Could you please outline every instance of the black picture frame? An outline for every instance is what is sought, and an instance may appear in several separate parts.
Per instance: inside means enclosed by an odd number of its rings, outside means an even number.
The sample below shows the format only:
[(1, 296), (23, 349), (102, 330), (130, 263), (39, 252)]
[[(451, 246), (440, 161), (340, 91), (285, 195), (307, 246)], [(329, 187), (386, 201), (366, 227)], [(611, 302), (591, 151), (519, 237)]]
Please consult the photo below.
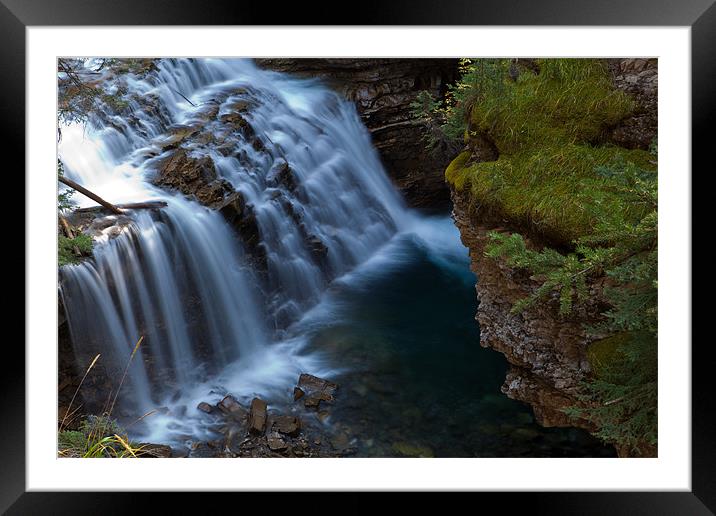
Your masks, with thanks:
[[(397, 0), (389, 4), (370, 0), (357, 5), (343, 18), (329, 14), (340, 12), (338, 3), (323, 1), (280, 4), (216, 0), (0, 0), (1, 54), (4, 76), (0, 84), (6, 149), (23, 149), (25, 141), (25, 107), (28, 100), (25, 93), (25, 30), (27, 26), (52, 25), (366, 25), (417, 25), (690, 26), (692, 41), (692, 130), (693, 168), (702, 167), (706, 173), (708, 126), (716, 117), (713, 86), (716, 82), (716, 6), (713, 0), (499, 0), (437, 2), (429, 0)], [(695, 340), (692, 349), (692, 491), (675, 493), (642, 492), (638, 493), (480, 493), (487, 503), (508, 504), (510, 508), (522, 507), (534, 514), (712, 514), (716, 509), (716, 418), (716, 408), (710, 376), (715, 365), (709, 340)], [(25, 493), (25, 395), (24, 354), (20, 353), (11, 367), (5, 367), (0, 377), (3, 399), (0, 447), (0, 509), (11, 514), (121, 514), (146, 503), (147, 494), (128, 495), (121, 493)], [(162, 496), (162, 513), (180, 512), (186, 498), (181, 492)], [(17, 170), (24, 170), (24, 153), (17, 152)], [(370, 507), (371, 501), (359, 502), (351, 508)], [(300, 497), (293, 496), (293, 504), (301, 504)], [(661, 343), (665, 345), (686, 345), (690, 343)], [(224, 497), (214, 495), (214, 503)], [(26, 276), (33, 273), (25, 267)]]

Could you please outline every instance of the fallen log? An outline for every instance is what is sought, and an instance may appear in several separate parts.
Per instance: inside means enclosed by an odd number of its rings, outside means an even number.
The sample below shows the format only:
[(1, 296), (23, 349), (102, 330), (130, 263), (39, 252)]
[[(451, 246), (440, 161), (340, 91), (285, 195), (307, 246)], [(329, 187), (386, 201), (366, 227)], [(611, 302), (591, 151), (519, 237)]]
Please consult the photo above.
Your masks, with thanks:
[[(117, 208), (122, 210), (141, 209), (159, 209), (167, 206), (166, 201), (147, 201), (143, 202), (121, 204), (113, 205)], [(79, 213), (93, 212), (107, 209), (103, 206), (92, 206), (90, 207), (79, 208), (73, 211)]]
[(118, 215), (123, 213), (120, 209), (100, 197), (77, 183), (63, 176), (58, 176), (58, 180), (66, 185), (83, 194), (109, 210), (114, 213)]

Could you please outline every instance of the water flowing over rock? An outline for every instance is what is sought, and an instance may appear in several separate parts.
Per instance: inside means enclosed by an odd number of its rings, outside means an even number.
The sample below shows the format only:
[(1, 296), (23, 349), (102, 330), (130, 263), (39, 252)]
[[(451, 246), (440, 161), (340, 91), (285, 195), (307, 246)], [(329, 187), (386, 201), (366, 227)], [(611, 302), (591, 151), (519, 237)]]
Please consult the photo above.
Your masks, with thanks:
[(435, 95), (444, 93), (447, 85), (457, 79), (458, 59), (396, 59), (286, 58), (257, 59), (259, 66), (300, 75), (319, 78), (355, 104), (362, 119), (371, 134), (373, 143), (380, 153), (387, 172), (412, 206), (431, 209), (447, 208), (449, 204), (449, 191), (444, 181), (444, 170), (454, 156), (452, 149), (442, 148), (431, 151), (427, 150), (423, 137), (428, 129), (425, 123), (412, 115), (410, 104), (414, 101), (420, 91), (427, 91)]
[(60, 150), (66, 175), (114, 203), (161, 201), (167, 206), (151, 210), (127, 210), (121, 233), (110, 239), (99, 236), (92, 260), (61, 269), (61, 294), (79, 364), (85, 364), (100, 351), (107, 378), (120, 378), (141, 335), (144, 339), (131, 360), (121, 397), (136, 417), (161, 405), (170, 409), (142, 422), (161, 437), (182, 434), (177, 425), (178, 414), (201, 413), (198, 402), (218, 402), (205, 397), (215, 383), (238, 395), (248, 396), (256, 385), (289, 385), (302, 368), (291, 344), (290, 325), (319, 301), (329, 282), (363, 262), (405, 225), (407, 215), (403, 200), (390, 183), (353, 104), (314, 82), (256, 68), (249, 60), (193, 59), (164, 59), (142, 75), (110, 73), (98, 79), (108, 91), (126, 91), (121, 114), (109, 106), (91, 120), (91, 127), (71, 126), (64, 129)]

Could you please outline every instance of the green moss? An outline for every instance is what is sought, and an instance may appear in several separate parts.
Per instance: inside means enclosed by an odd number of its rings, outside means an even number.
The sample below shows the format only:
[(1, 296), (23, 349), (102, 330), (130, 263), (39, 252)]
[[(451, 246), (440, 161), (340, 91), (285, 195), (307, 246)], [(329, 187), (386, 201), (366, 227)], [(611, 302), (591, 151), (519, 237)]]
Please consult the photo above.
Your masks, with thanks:
[(589, 346), (587, 352), (587, 357), (595, 377), (598, 379), (607, 375), (614, 363), (621, 362), (626, 358), (621, 350), (630, 342), (631, 338), (630, 334), (626, 332), (622, 332), (603, 339), (592, 342)]
[(81, 233), (71, 239), (62, 235), (58, 235), (58, 262), (59, 266), (78, 263), (82, 257), (90, 256), (92, 254), (93, 242), (92, 238), (88, 235)]
[(450, 163), (446, 171), (446, 180), (452, 184), (458, 191), (462, 191), (466, 183), (469, 179), (472, 173), (471, 169), (464, 167), (470, 157), (471, 153), (466, 151), (462, 153)]
[[(622, 209), (616, 197), (609, 196), (609, 179), (600, 176), (595, 170), (618, 161), (629, 161), (649, 170), (655, 169), (648, 151), (627, 149), (601, 144), (608, 129), (628, 115), (634, 108), (632, 100), (621, 91), (614, 90), (606, 68), (600, 60), (582, 59), (547, 59), (539, 61), (540, 74), (523, 71), (515, 83), (506, 78), (500, 88), (492, 88), (476, 100), (471, 112), (468, 137), (483, 133), (493, 141), (499, 152), (498, 161), (473, 163), (467, 166), (470, 153), (464, 152), (451, 163), (446, 172), (446, 179), (459, 191), (469, 186), (473, 201), (513, 221), (525, 225), (558, 242), (567, 244), (589, 232), (603, 213), (617, 213)], [(604, 209), (599, 215), (586, 207), (586, 194), (593, 198), (595, 191), (600, 192)]]

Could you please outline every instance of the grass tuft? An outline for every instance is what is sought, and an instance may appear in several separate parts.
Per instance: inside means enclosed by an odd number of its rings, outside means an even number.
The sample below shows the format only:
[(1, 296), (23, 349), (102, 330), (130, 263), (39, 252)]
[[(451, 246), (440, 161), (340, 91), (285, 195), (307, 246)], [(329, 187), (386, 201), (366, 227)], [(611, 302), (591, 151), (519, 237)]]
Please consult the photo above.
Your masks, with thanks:
[[(584, 201), (602, 192), (601, 197), (607, 212), (621, 210), (618, 199), (609, 194), (610, 180), (599, 175), (596, 170), (620, 162), (630, 162), (648, 170), (655, 170), (651, 154), (643, 150), (630, 150), (605, 144), (608, 131), (633, 111), (634, 103), (626, 94), (613, 88), (607, 69), (599, 59), (545, 59), (538, 61), (540, 72), (523, 71), (515, 82), (502, 73), (498, 84), (475, 89), (484, 92), (473, 100), (465, 136), (467, 140), (479, 134), (487, 135), (498, 149), (499, 157), (496, 161), (469, 163), (469, 152), (461, 153), (446, 170), (446, 179), (459, 191), (469, 188), (472, 201), (499, 215), (528, 227), (557, 243), (568, 245), (574, 240), (590, 232), (599, 221)], [(481, 64), (475, 64), (472, 73), (479, 73)], [(490, 81), (498, 80), (491, 74)]]

